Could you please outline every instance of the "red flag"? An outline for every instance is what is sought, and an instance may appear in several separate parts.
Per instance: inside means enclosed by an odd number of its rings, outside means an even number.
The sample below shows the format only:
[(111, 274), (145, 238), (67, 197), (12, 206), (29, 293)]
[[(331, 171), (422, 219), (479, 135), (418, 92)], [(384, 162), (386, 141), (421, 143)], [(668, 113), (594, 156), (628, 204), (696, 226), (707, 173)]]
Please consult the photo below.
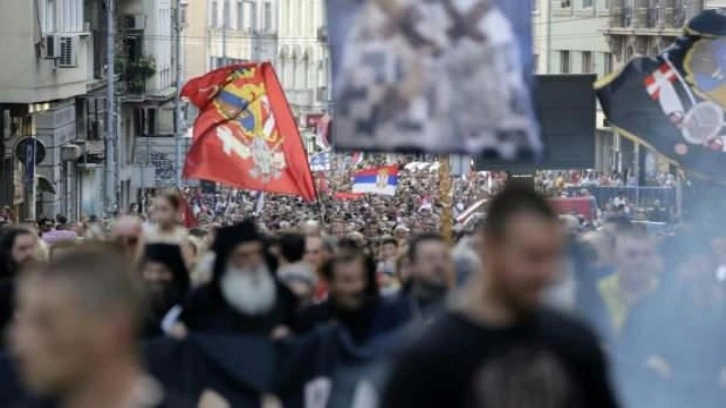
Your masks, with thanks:
[(183, 89), (182, 96), (187, 98), (200, 109), (200, 114), (194, 124), (194, 142), (187, 156), (183, 177), (215, 181), (238, 188), (275, 193), (297, 195), (309, 201), (315, 200), (315, 188), (308, 161), (296, 123), (273, 68), (270, 63), (232, 65), (213, 71), (202, 77), (191, 80)]

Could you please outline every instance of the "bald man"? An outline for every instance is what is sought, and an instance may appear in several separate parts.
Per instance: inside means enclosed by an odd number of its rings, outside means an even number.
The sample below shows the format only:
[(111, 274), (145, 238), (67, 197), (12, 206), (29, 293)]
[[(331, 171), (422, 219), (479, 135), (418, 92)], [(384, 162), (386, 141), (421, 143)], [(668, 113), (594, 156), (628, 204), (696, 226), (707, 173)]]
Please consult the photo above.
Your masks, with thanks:
[(314, 235), (320, 235), (321, 231), (320, 225), (318, 221), (314, 220), (307, 220), (302, 224), (301, 229), (302, 233), (307, 236)]
[(129, 260), (134, 261), (138, 259), (142, 247), (143, 227), (142, 221), (139, 217), (130, 215), (124, 215), (117, 220), (112, 229), (111, 234), (111, 240), (122, 245), (125, 253)]

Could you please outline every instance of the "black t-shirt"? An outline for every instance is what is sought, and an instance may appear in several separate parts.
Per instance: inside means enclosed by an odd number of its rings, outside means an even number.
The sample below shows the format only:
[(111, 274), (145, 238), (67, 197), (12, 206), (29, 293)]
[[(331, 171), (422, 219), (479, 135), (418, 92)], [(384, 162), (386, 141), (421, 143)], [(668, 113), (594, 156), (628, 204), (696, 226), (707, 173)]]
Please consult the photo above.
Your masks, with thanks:
[(506, 328), (487, 327), (477, 324), (458, 312), (449, 312), (438, 319), (407, 349), (398, 357), (384, 396), (383, 407), (484, 407), (489, 408), (502, 406), (571, 407), (617, 407), (609, 381), (604, 357), (592, 332), (582, 325), (551, 311), (540, 311), (526, 323)]

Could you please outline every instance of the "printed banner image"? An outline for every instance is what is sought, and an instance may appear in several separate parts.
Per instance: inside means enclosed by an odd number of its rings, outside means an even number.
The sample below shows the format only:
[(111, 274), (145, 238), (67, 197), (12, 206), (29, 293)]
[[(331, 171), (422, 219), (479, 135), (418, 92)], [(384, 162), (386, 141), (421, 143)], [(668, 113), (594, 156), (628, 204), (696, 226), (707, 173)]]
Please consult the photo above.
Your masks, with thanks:
[(435, 153), (462, 153), (514, 160), (525, 157), (538, 157), (543, 150), (532, 102), (530, 2), (526, 0), (439, 0), (420, 2), (397, 0), (329, 0), (327, 4), (333, 62), (333, 88), (335, 107), (333, 130), (336, 149), (374, 151), (413, 151)]

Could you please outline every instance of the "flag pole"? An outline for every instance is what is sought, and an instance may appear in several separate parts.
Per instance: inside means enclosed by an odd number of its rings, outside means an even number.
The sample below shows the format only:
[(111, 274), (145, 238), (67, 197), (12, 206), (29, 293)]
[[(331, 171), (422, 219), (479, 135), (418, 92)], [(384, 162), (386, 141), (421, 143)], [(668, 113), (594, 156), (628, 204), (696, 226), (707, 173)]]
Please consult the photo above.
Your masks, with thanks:
[[(441, 234), (448, 245), (453, 247), (453, 224), (452, 197), (452, 189), (450, 173), (450, 159), (448, 155), (440, 155), (439, 160), (439, 203), (441, 207)], [(456, 284), (456, 271), (452, 264), (448, 282), (450, 288), (454, 288)]]
[(449, 156), (445, 155), (441, 155), (439, 158), (439, 201), (442, 209), (441, 218), (441, 234), (449, 245), (453, 245), (453, 220), (451, 187), (450, 166)]

